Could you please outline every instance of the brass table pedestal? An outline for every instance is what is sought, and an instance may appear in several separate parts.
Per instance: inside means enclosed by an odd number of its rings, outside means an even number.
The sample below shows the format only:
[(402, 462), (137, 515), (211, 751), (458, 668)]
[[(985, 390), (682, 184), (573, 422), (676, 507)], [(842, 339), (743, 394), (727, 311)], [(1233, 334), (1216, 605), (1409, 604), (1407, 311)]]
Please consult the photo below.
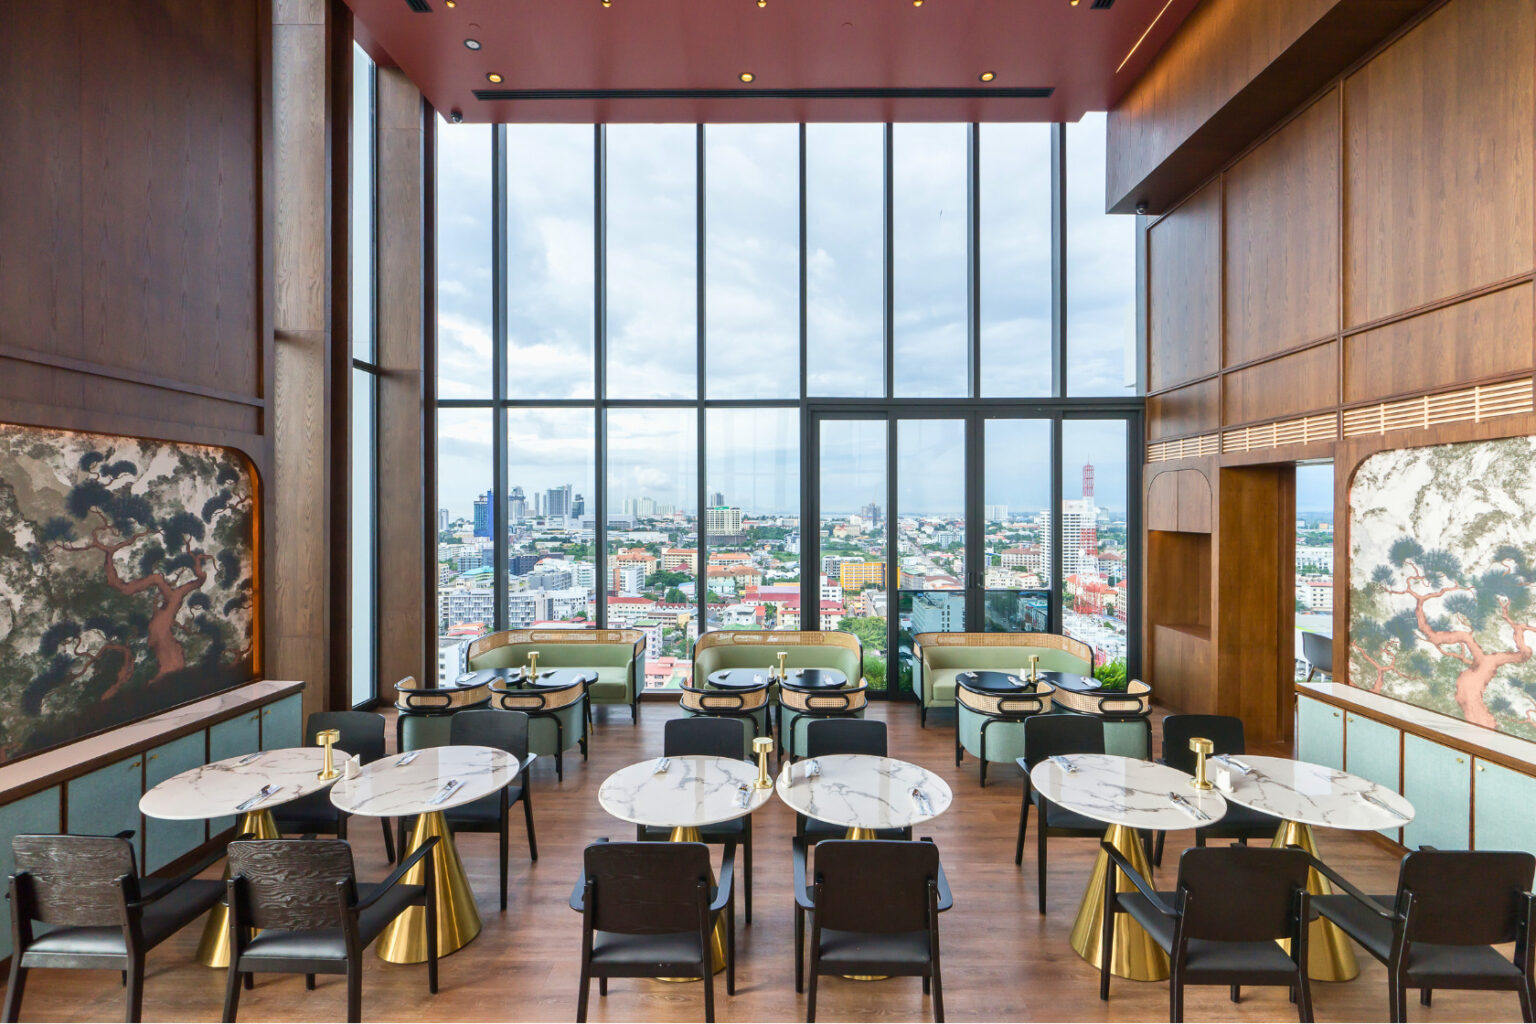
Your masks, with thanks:
[[(712, 973), (718, 973), (726, 967), (726, 921), (723, 913), (716, 913), (711, 933), (711, 959)], [(671, 842), (702, 842), (700, 829), (696, 827), (673, 827), (667, 839)], [(698, 982), (701, 978), (661, 978), (657, 980), (668, 982)], [(711, 868), (711, 884), (716, 883)]]
[[(228, 968), (230, 959), (229, 927), (228, 923), (229, 909), (227, 903), (222, 899), (210, 911), (196, 951), (196, 960), (204, 966), (216, 968)], [(236, 832), (236, 836), (247, 835), (256, 839), (276, 839), (280, 837), (270, 810), (247, 811), (239, 816)], [(229, 876), (227, 863), (222, 876), (226, 881)]]
[[(419, 814), (412, 829), (407, 850), (401, 853), (402, 860), (434, 835), (440, 839), (431, 855), (434, 869), (437, 918), (437, 952), (440, 957), (449, 955), (466, 945), (480, 933), (482, 922), (450, 830), (440, 810)], [(384, 961), (397, 964), (426, 962), (426, 907), (410, 906), (383, 929), (376, 943), (376, 954)], [(422, 885), (425, 881), (425, 862), (412, 867), (402, 880), (403, 884)]]
[[(1116, 976), (1137, 981), (1162, 981), (1170, 976), (1169, 958), (1139, 923), (1127, 914), (1116, 914), (1114, 924), (1110, 972)], [(1110, 864), (1107, 854), (1100, 850), (1070, 935), (1071, 947), (1085, 960), (1096, 968), (1102, 966), (1101, 948), (1105, 894)], [(1136, 830), (1123, 825), (1113, 824), (1106, 827), (1105, 840), (1124, 857), (1142, 877), (1151, 880), (1152, 872)], [(1117, 892), (1135, 892), (1134, 884), (1117, 871)]]
[[(1332, 982), (1348, 981), (1359, 975), (1359, 967), (1348, 937), (1332, 922), (1319, 916), (1309, 924), (1307, 972), (1309, 979)], [(1288, 820), (1283, 823), (1272, 844), (1276, 849), (1295, 845), (1316, 858), (1317, 851), (1311, 826)], [(1314, 895), (1329, 895), (1332, 891), (1329, 882), (1314, 869), (1308, 868), (1307, 891)], [(1281, 940), (1280, 944), (1289, 951), (1289, 940)]]

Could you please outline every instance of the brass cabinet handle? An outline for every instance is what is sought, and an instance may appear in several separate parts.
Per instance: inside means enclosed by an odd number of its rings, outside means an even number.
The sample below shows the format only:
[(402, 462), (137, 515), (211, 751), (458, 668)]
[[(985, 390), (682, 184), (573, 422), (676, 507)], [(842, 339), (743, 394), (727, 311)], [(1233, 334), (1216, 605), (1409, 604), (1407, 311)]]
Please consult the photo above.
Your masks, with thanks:
[(1464, 764), (1466, 760), (1462, 757), (1457, 757), (1455, 761), (1459, 764)]
[(150, 754), (148, 760), (152, 761), (158, 758), (159, 754)]
[(138, 760), (133, 761), (130, 766), (136, 768), (142, 766), (142, 761)]

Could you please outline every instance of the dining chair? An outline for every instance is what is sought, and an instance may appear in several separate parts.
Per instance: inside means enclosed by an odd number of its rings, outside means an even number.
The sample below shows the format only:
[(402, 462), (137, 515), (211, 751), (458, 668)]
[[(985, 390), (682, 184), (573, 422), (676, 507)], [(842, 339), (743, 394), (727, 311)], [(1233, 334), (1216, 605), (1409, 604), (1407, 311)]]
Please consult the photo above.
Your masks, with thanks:
[[(1235, 1003), (1243, 985), (1289, 987), (1301, 1022), (1314, 1020), (1306, 966), (1310, 908), (1306, 885), (1310, 861), (1303, 850), (1237, 847), (1189, 848), (1180, 857), (1176, 890), (1157, 892), (1110, 843), (1100, 842), (1109, 862), (1105, 891), (1100, 956), (1100, 999), (1108, 1001), (1116, 915), (1129, 914), (1167, 954), (1170, 961), (1170, 1021), (1183, 1021), (1185, 985), (1226, 985)], [(1135, 891), (1119, 892), (1118, 873), (1124, 873)], [(1277, 940), (1289, 941), (1288, 952)]]
[[(1419, 988), (1422, 1005), (1431, 1006), (1433, 989), (1513, 990), (1518, 994), (1523, 1021), (1531, 1022), (1536, 1008), (1536, 985), (1533, 981), (1532, 959), (1536, 948), (1536, 898), (1531, 891), (1536, 859), (1530, 853), (1483, 850), (1437, 850), (1425, 847), (1402, 857), (1396, 895), (1367, 895), (1315, 857), (1311, 865), (1344, 892), (1311, 898), (1314, 909), (1339, 927), (1388, 969), (1389, 1020), (1406, 1021), (1406, 989)], [(1502, 956), (1493, 946), (1513, 942), (1513, 958)]]
[[(884, 721), (866, 719), (834, 718), (808, 722), (805, 732), (805, 755), (807, 759), (825, 756), (845, 755), (888, 756), (887, 726)], [(796, 813), (796, 835), (814, 843), (823, 839), (844, 838), (847, 828)], [(907, 840), (912, 839), (912, 829), (908, 828), (877, 830), (877, 838)]]
[(1103, 724), (1097, 718), (1069, 713), (1053, 713), (1032, 716), (1025, 721), (1025, 755), (1016, 762), (1024, 774), (1021, 810), (1016, 846), (1015, 864), (1021, 865), (1032, 804), (1039, 812), (1037, 826), (1037, 893), (1039, 914), (1046, 914), (1048, 851), (1049, 837), (1102, 838), (1107, 828), (1105, 823), (1065, 809), (1044, 798), (1033, 786), (1030, 773), (1036, 764), (1052, 756), (1080, 754), (1102, 754), (1104, 750)]
[[(412, 906), (424, 906), (428, 984), (430, 993), (437, 993), (437, 913), (435, 867), (431, 854), (439, 839), (434, 835), (406, 857), (384, 882), (374, 885), (357, 883), (351, 848), (345, 840), (289, 839), (236, 841), (228, 846), (228, 887), (230, 956), (223, 1021), (236, 1021), (241, 986), (252, 987), (254, 973), (305, 973), (307, 989), (314, 990), (316, 974), (345, 974), (347, 989), (347, 1021), (361, 1021), (362, 952), (402, 913)], [(423, 885), (403, 884), (403, 877), (420, 862), (426, 867)]]
[(444, 815), (446, 822), (454, 833), (497, 833), (499, 842), (500, 910), (507, 909), (509, 825), (511, 805), (522, 803), (531, 861), (539, 860), (531, 801), (531, 767), (538, 756), (529, 752), (529, 718), (523, 712), (482, 709), (456, 712), (450, 725), (450, 744), (492, 747), (506, 752), (519, 762), (520, 773), (516, 781), (498, 792), (446, 811)]
[(801, 688), (786, 680), (780, 686), (780, 701), (781, 713), (788, 712), (787, 721), (781, 717), (780, 742), (792, 762), (804, 755), (804, 738), (808, 726), (818, 720), (863, 717), (868, 701), (868, 685), (864, 684), (837, 689), (813, 688)]
[(711, 934), (716, 914), (726, 914), (727, 994), (734, 994), (734, 844), (726, 844), (718, 883), (712, 884), (709, 850), (705, 844), (662, 842), (611, 843), (603, 838), (585, 848), (582, 872), (571, 895), (570, 907), (584, 916), (577, 1021), (586, 1022), (591, 978), (598, 978), (600, 995), (606, 996), (609, 978), (702, 978), (705, 1022), (714, 1022), (714, 994)]
[(811, 915), (807, 1021), (815, 1021), (818, 978), (823, 975), (866, 976), (921, 976), (924, 994), (932, 994), (935, 1021), (944, 1021), (940, 959), (938, 914), (954, 905), (935, 844), (928, 837), (920, 841), (862, 840), (828, 840), (817, 845), (809, 878), (804, 869), (804, 859), (796, 862), (796, 992), (803, 991), (806, 954), (804, 916)]
[[(1162, 723), (1162, 754), (1158, 761), (1191, 775), (1196, 773), (1197, 757), (1188, 744), (1192, 738), (1200, 737), (1212, 740), (1214, 754), (1243, 755), (1246, 751), (1243, 721), (1235, 716), (1197, 714), (1178, 714), (1165, 717)], [(1203, 847), (1210, 838), (1236, 839), (1240, 845), (1246, 845), (1249, 839), (1271, 841), (1283, 823), (1279, 818), (1228, 800), (1226, 812), (1219, 821), (1195, 829), (1196, 847)], [(1161, 867), (1166, 831), (1156, 835), (1153, 863)]]
[[(709, 756), (741, 759), (739, 724), (728, 718), (688, 717), (668, 720), (664, 725), (663, 757)], [(740, 847), (743, 857), (744, 922), (750, 926), (752, 919), (752, 880), (753, 876), (752, 815), (748, 814), (735, 819), (700, 828), (701, 841), (708, 845), (735, 843)], [(668, 839), (671, 829), (637, 825), (636, 841), (662, 841)]]
[(1308, 663), (1307, 681), (1311, 681), (1319, 671), (1331, 679), (1333, 674), (1333, 641), (1331, 637), (1305, 630), (1301, 632), (1303, 657)]
[[(385, 753), (385, 717), (379, 713), (362, 711), (313, 712), (306, 720), (305, 744), (320, 747), (317, 737), (321, 731), (333, 729), (341, 734), (335, 745), (336, 750), (359, 758), (360, 763), (367, 764), (382, 758)], [(272, 816), (280, 834), (333, 835), (341, 839), (348, 839), (348, 815), (331, 803), (329, 789), (321, 789), (275, 808)], [(389, 818), (380, 818), (387, 861), (393, 863), (397, 855)]]
[[(125, 1021), (141, 1021), (147, 952), (215, 906), (224, 890), (218, 881), (195, 878), (224, 855), (218, 849), (173, 879), (149, 878), (138, 875), (129, 831), (113, 836), (19, 834), (12, 839), (15, 869), (9, 880), (12, 946), (9, 984), (0, 1020), (17, 1021), (29, 970), (42, 968), (122, 970), (126, 987)], [(40, 934), (33, 925), (45, 926)]]
[(684, 684), (680, 689), (679, 703), (687, 715), (698, 717), (717, 717), (730, 721), (737, 726), (739, 752), (735, 756), (750, 756), (752, 741), (760, 736), (773, 736), (772, 717), (770, 713), (770, 683), (766, 680), (755, 686), (723, 688), (710, 686), (702, 689)]

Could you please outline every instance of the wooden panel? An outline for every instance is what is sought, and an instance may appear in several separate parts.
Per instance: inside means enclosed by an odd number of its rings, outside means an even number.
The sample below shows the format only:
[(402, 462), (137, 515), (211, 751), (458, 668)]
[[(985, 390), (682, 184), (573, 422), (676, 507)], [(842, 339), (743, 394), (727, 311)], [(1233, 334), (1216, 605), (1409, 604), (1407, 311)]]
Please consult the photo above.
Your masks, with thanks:
[(1159, 703), (1170, 709), (1187, 713), (1214, 713), (1216, 706), (1214, 673), (1211, 668), (1211, 642), (1190, 633), (1160, 625), (1154, 625), (1152, 635), (1149, 682)]
[(1178, 527), (1178, 505), (1179, 491), (1177, 470), (1156, 474), (1149, 481), (1144, 515), (1147, 529), (1154, 531), (1176, 531)]
[(1214, 373), (1220, 367), (1220, 311), (1221, 183), (1213, 182), (1168, 216), (1158, 221), (1148, 232), (1148, 259), (1150, 276), (1148, 314), (1151, 389), (1158, 391), (1180, 382)]
[(1331, 407), (1339, 401), (1336, 359), (1337, 343), (1330, 343), (1227, 374), (1223, 379), (1225, 423), (1229, 425), (1283, 417)]
[(1149, 438), (1175, 437), (1214, 431), (1220, 427), (1220, 382), (1213, 378), (1147, 398), (1147, 430)]
[(1423, 391), (1448, 389), (1463, 383), (1528, 370), (1532, 364), (1533, 303), (1531, 285), (1521, 285), (1443, 308), (1347, 338), (1345, 342), (1345, 402), (1351, 403)]
[(1505, 0), (1453, 0), (1347, 80), (1345, 97), (1346, 201), (1345, 311), (1347, 324), (1365, 323), (1533, 269), (1532, 166), (1536, 5)]
[(1338, 94), (1333, 90), (1234, 166), (1225, 174), (1225, 364), (1232, 365), (1259, 359), (1332, 334), (1338, 330), (1339, 247), (1338, 194)]
[(1192, 469), (1180, 471), (1177, 476), (1178, 496), (1178, 531), (1192, 533), (1210, 533), (1212, 526), (1212, 489), (1204, 473)]

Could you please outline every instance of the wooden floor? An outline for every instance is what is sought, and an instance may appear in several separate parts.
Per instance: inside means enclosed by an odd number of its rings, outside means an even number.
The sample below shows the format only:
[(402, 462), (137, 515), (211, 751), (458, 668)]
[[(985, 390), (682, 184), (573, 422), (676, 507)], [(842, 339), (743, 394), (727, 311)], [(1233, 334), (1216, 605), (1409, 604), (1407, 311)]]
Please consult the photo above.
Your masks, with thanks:
[[(1052, 840), (1049, 914), (1036, 913), (1032, 835), (1022, 870), (1012, 860), (1021, 789), (1016, 769), (995, 767), (985, 791), (977, 786), (975, 760), (953, 766), (953, 716), (931, 716), (928, 729), (919, 729), (915, 707), (874, 706), (869, 714), (889, 722), (891, 755), (923, 764), (947, 779), (957, 795), (951, 810), (919, 831), (938, 841), (956, 904), (941, 920), (945, 1000), (949, 1020), (1167, 1020), (1167, 984), (1115, 981), (1108, 1004), (1097, 999), (1097, 972), (1075, 955), (1066, 940), (1096, 848), (1091, 840)], [(535, 808), (541, 859), (530, 865), (519, 816), (514, 814), (509, 909), (497, 912), (495, 836), (467, 834), (458, 841), (486, 926), (476, 941), (442, 962), (440, 994), (428, 995), (424, 967), (385, 965), (368, 952), (363, 995), (364, 1020), (574, 1020), (580, 917), (566, 907), (582, 846), (595, 837), (629, 838), (633, 828), (603, 813), (595, 798), (601, 781), (615, 769), (660, 752), (663, 722), (676, 709), (649, 702), (638, 728), (629, 725), (627, 709), (600, 709), (589, 764), (568, 760), (564, 784), (555, 784), (552, 762), (534, 768)], [(738, 922), (738, 994), (725, 997), (722, 974), (717, 989), (717, 1018), (723, 1021), (804, 1020), (804, 997), (794, 993), (790, 841), (794, 815), (775, 799), (756, 814), (755, 921), (749, 928)], [(200, 926), (192, 926), (152, 952), (145, 1001), (145, 1020), (218, 1020), (225, 973), (200, 967), (191, 959)], [(28, 1020), (121, 1020), (122, 992), (115, 972), (37, 971), (30, 977), (22, 1016)], [(932, 1008), (915, 978), (864, 982), (825, 979), (817, 1001), (821, 1020), (931, 1019)], [(342, 979), (321, 977), (316, 991), (306, 993), (302, 977), (265, 976), (241, 999), (242, 1020), (340, 1020), (345, 1013)], [(591, 1020), (699, 1020), (703, 1011), (699, 985), (615, 980), (606, 999), (592, 993)], [(1362, 976), (1346, 984), (1313, 984), (1317, 1020), (1386, 1020), (1385, 971), (1362, 954)], [(1323, 857), (1371, 892), (1395, 888), (1396, 857), (1364, 838), (1328, 831), (1317, 836)], [(1187, 1020), (1295, 1020), (1283, 990), (1245, 989), (1241, 1004), (1229, 1003), (1225, 989), (1193, 988), (1187, 994)], [(1436, 992), (1433, 1009), (1410, 1004), (1412, 1021), (1518, 1020), (1514, 994)], [(354, 831), (360, 877), (379, 880), (387, 873), (378, 829), (360, 821)], [(1174, 833), (1160, 881), (1169, 882), (1191, 833)]]

